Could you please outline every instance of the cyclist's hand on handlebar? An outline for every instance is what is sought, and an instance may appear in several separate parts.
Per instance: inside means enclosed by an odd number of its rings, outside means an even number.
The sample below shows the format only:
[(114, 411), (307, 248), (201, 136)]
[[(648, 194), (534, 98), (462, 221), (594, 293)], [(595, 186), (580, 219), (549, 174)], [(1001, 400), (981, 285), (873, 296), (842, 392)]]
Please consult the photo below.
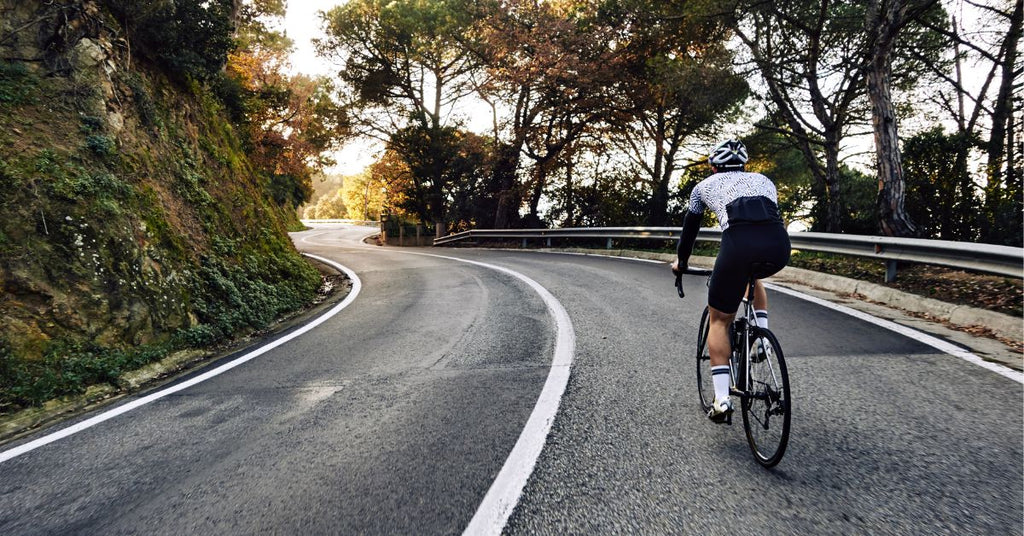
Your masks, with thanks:
[(679, 261), (677, 258), (671, 265), (672, 272), (675, 276), (675, 285), (678, 294), (680, 298), (685, 298), (685, 293), (682, 284), (682, 279), (683, 271), (679, 267)]
[[(682, 275), (686, 274), (710, 276), (712, 272), (710, 269), (694, 268), (688, 266), (688, 263), (680, 263), (678, 259), (671, 264), (672, 271), (675, 276), (675, 285), (680, 298), (684, 298), (685, 296), (684, 290), (682, 284)], [(685, 264), (681, 268), (680, 264)]]

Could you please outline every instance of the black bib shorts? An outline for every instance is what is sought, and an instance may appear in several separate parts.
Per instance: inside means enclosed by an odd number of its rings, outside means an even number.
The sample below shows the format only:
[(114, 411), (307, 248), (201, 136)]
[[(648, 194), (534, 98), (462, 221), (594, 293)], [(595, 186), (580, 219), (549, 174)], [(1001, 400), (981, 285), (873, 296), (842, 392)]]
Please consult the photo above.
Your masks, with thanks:
[(724, 313), (735, 313), (745, 293), (750, 274), (751, 263), (771, 263), (775, 268), (773, 272), (757, 274), (762, 278), (772, 275), (780, 270), (787, 264), (790, 257), (791, 246), (788, 234), (781, 222), (742, 224), (731, 225), (723, 231), (720, 250), (715, 263), (708, 290), (708, 302), (710, 306)]

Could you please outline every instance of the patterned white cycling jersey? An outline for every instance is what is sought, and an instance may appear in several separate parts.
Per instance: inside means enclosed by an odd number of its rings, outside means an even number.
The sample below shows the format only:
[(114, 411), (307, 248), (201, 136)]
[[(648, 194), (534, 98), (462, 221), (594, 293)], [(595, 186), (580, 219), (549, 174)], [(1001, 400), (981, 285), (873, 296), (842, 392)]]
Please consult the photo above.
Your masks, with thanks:
[(727, 171), (714, 174), (703, 180), (693, 189), (689, 202), (689, 211), (696, 214), (702, 214), (705, 207), (709, 207), (716, 215), (723, 231), (729, 227), (727, 205), (738, 198), (758, 196), (764, 196), (777, 205), (777, 191), (773, 182), (765, 176), (758, 173), (742, 171)]

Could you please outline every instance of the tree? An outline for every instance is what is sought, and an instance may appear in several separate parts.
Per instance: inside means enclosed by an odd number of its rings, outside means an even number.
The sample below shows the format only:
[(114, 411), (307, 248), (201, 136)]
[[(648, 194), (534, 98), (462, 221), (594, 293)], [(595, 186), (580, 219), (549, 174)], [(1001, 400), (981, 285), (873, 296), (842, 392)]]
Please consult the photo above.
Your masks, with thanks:
[(287, 57), (292, 47), (291, 41), (265, 24), (265, 18), (283, 15), (283, 4), (278, 0), (264, 0), (257, 4), (247, 4), (239, 15), (238, 46), (229, 57), (227, 76), (232, 83), (223, 85), (221, 92), (236, 121), (244, 127), (248, 138), (252, 160), (266, 178), (272, 196), (279, 205), (298, 207), (312, 196), (311, 177), (333, 163), (329, 152), (338, 147), (349, 135), (350, 124), (347, 111), (332, 99), (333, 86), (328, 79), (289, 74)]
[(992, 224), (984, 229), (983, 238), (988, 241), (1005, 243), (1019, 246), (1022, 242), (1021, 217), (1024, 191), (1022, 172), (1022, 158), (1019, 126), (1024, 101), (1021, 97), (1020, 66), (1018, 49), (1024, 23), (1024, 7), (1021, 0), (1017, 0), (1011, 12), (996, 11), (1008, 22), (1008, 30), (1000, 50), (1001, 60), (999, 64), (1001, 81), (991, 117), (992, 133), (987, 145), (988, 160), (987, 164), (988, 182), (985, 192), (986, 208)]
[(966, 152), (965, 147), (980, 146), (979, 140), (966, 137), (962, 133), (946, 134), (940, 125), (904, 141), (902, 154), (904, 159), (908, 211), (912, 219), (920, 225), (922, 236), (957, 241), (975, 241), (978, 237), (978, 207), (981, 202), (965, 160), (950, 156)]
[[(863, 30), (863, 13), (855, 6), (840, 2), (804, 0), (783, 5), (773, 2), (737, 2), (726, 21), (749, 52), (751, 62), (765, 84), (765, 97), (774, 107), (770, 122), (761, 124), (762, 128), (776, 129), (792, 137), (800, 148), (827, 199), (825, 230), (839, 233), (842, 229), (842, 205), (840, 182), (840, 152), (842, 140), (864, 115), (861, 101), (865, 91), (862, 64), (863, 50), (858, 36)], [(824, 157), (824, 166), (819, 162), (819, 151)]]
[[(826, 231), (842, 232), (843, 211), (840, 154), (843, 140), (873, 115), (865, 95), (874, 90), (881, 124), (892, 126), (893, 130), (882, 135), (884, 161), (880, 165), (892, 168), (890, 137), (895, 135), (895, 119), (888, 121), (890, 109), (883, 109), (890, 101), (881, 82), (885, 79), (895, 88), (914, 84), (923, 70), (920, 59), (908, 53), (929, 35), (919, 16), (935, 2), (920, 3), (921, 9), (899, 11), (904, 2), (884, 3), (901, 13), (899, 21), (887, 22), (882, 14), (872, 15), (871, 6), (882, 6), (876, 2), (867, 5), (826, 0), (805, 0), (783, 3), (742, 0), (733, 4), (727, 21), (750, 54), (750, 61), (764, 82), (766, 100), (772, 104), (773, 117), (761, 127), (777, 129), (794, 138), (804, 154), (827, 200)], [(897, 187), (902, 179), (894, 178), (888, 181), (890, 188)], [(890, 62), (898, 62), (898, 68), (888, 70)], [(871, 90), (867, 84), (869, 71), (873, 80)], [(820, 164), (818, 153), (824, 157), (824, 167)]]
[(143, 40), (146, 36), (145, 32), (140, 35), (139, 29), (153, 24), (155, 19), (167, 19), (172, 10), (172, 0), (155, 0), (149, 1), (127, 0), (103, 0), (103, 2), (111, 12), (119, 21), (125, 30), (124, 42), (127, 48), (127, 65), (131, 66), (133, 44), (137, 34)]
[(479, 136), (447, 127), (435, 129), (412, 125), (393, 134), (387, 148), (394, 153), (408, 171), (407, 180), (403, 183), (404, 199), (397, 205), (408, 212), (416, 215), (423, 221), (443, 225), (450, 223), (456, 226), (466, 213), (476, 215), (471, 206), (476, 198), (483, 197), (480, 186), (488, 172), (486, 164), (487, 152)]
[(896, 114), (891, 95), (893, 54), (900, 34), (908, 24), (922, 16), (929, 10), (938, 4), (938, 0), (868, 0), (865, 28), (868, 34), (867, 60), (865, 74), (871, 108), (879, 177), (878, 200), (879, 225), (883, 234), (890, 236), (918, 236), (918, 230), (905, 210), (904, 175), (899, 149)]
[[(823, 213), (827, 210), (824, 197), (812, 195), (812, 188), (821, 183), (816, 183), (812, 172), (800, 149), (793, 139), (773, 130), (756, 129), (753, 133), (744, 137), (743, 141), (748, 148), (750, 159), (747, 165), (747, 169), (767, 175), (775, 184), (778, 194), (779, 208), (784, 222), (805, 221), (809, 215), (808, 208), (812, 206), (815, 213)], [(849, 202), (844, 195), (844, 204)]]
[[(843, 201), (840, 213), (840, 224), (845, 233), (868, 235), (875, 234), (877, 230), (877, 213), (875, 208), (877, 200), (877, 178), (863, 173), (843, 164), (840, 168), (840, 179), (839, 184)], [(818, 202), (812, 206), (809, 215), (813, 223), (809, 230), (815, 232), (828, 232), (823, 224), (826, 220), (823, 213), (831, 208), (824, 203)], [(817, 199), (823, 198), (820, 193), (812, 191), (813, 197)], [(811, 188), (820, 188), (820, 184), (816, 183)]]
[(670, 181), (677, 171), (684, 142), (696, 134), (714, 131), (714, 123), (746, 97), (748, 90), (746, 82), (732, 70), (733, 58), (724, 45), (726, 33), (721, 25), (684, 5), (677, 8), (660, 2), (651, 3), (635, 0), (617, 9), (608, 8), (607, 17), (620, 22), (616, 45), (622, 59), (617, 75), (621, 98), (618, 113), (610, 118), (616, 140), (647, 178), (651, 195), (645, 220), (648, 225), (661, 226), (667, 223)]
[(345, 203), (343, 190), (340, 188), (330, 194), (320, 198), (315, 205), (308, 207), (305, 212), (304, 217), (312, 219), (339, 219), (349, 217), (349, 212)]
[(340, 191), (344, 203), (348, 210), (349, 218), (359, 220), (379, 220), (384, 207), (385, 197), (385, 184), (370, 171), (366, 170), (362, 173), (348, 177)]
[[(1008, 30), (1001, 49), (1002, 54), (1000, 84), (998, 95), (995, 100), (992, 116), (992, 135), (987, 146), (989, 182), (994, 186), (987, 194), (997, 198), (1008, 198), (1016, 200), (1016, 207), (1020, 208), (1021, 177), (1015, 160), (1020, 158), (1015, 121), (1013, 116), (1015, 103), (1020, 107), (1020, 78), (1021, 68), (1018, 62), (1018, 50), (1024, 23), (1024, 1), (1016, 0), (1012, 12), (997, 12), (1005, 17), (1008, 24)], [(1006, 185), (1011, 185), (1009, 196), (1001, 195), (999, 188), (1005, 180)]]
[(227, 55), (234, 48), (233, 38), (236, 20), (236, 0), (183, 1), (177, 2), (169, 0), (103, 0), (105, 4), (118, 19), (125, 25), (129, 43), (135, 42), (135, 49), (141, 51), (142, 55), (164, 66), (179, 77), (189, 77), (203, 81), (211, 80), (218, 75), (227, 61)]
[(391, 150), (386, 150), (382, 156), (367, 169), (369, 180), (380, 185), (383, 196), (381, 210), (382, 214), (398, 217), (413, 217), (403, 207), (409, 206), (408, 198), (412, 183), (411, 172), (405, 163), (401, 155)]
[[(566, 188), (556, 189), (553, 193), (553, 207), (549, 217), (553, 220), (563, 220), (566, 226), (583, 226), (587, 227), (635, 225), (643, 220), (648, 203), (648, 199), (642, 180), (634, 167), (616, 167), (608, 169), (592, 169), (586, 174), (580, 173), (580, 169), (574, 167), (565, 169), (580, 177), (570, 180), (566, 180), (563, 184), (571, 187), (571, 195), (567, 195)], [(585, 167), (581, 163), (579, 168)]]
[[(1010, 1), (966, 2), (967, 18), (972, 19), (974, 27), (966, 26), (954, 15), (948, 23), (924, 21), (929, 30), (946, 38), (952, 58), (941, 62), (927, 61), (923, 62), (944, 84), (922, 98), (936, 105), (957, 127), (956, 137), (961, 140), (980, 140), (982, 153), (977, 155), (979, 147), (973, 143), (956, 143), (954, 169), (964, 169), (975, 159), (985, 161), (983, 176), (976, 179), (977, 188), (983, 191), (983, 210), (979, 212), (980, 241), (1020, 246), (1022, 237), (1020, 219), (1023, 192), (1021, 186), (1019, 126), (1022, 102), (1020, 76), (1021, 70), (1018, 50), (1024, 16), (1024, 1)], [(964, 75), (964, 68), (974, 64), (982, 74), (971, 77)]]
[[(607, 110), (609, 93), (617, 69), (616, 56), (610, 48), (612, 28), (596, 23), (593, 12), (587, 10), (585, 4), (574, 2), (539, 2), (532, 0), (510, 0), (487, 3), (486, 17), (479, 26), (479, 47), (475, 49), (487, 68), (487, 78), (476, 86), (484, 101), (491, 102), (496, 117), (494, 134), (496, 157), (493, 167), (494, 183), (500, 192), (493, 226), (504, 229), (518, 220), (521, 201), (525, 198), (528, 210), (527, 225), (539, 225), (539, 203), (557, 166), (567, 160), (562, 157)], [(520, 170), (523, 155), (533, 161), (527, 185), (522, 184)], [(497, 102), (506, 103), (507, 116), (499, 122)]]
[[(431, 198), (418, 200), (418, 212), (433, 219), (438, 237), (445, 233), (444, 180), (444, 164), (450, 152), (447, 144), (455, 129), (445, 121), (455, 103), (473, 91), (469, 74), (478, 67), (465, 41), (472, 35), (472, 2), (461, 0), (453, 2), (421, 2), (413, 0), (354, 0), (325, 13), (326, 37), (317, 44), (321, 54), (335, 59), (342, 66), (341, 79), (346, 83), (352, 109), (356, 112), (360, 132), (387, 141), (392, 149), (404, 155), (418, 183), (417, 191)], [(410, 145), (413, 141), (425, 143), (424, 148)], [(441, 153), (424, 152), (425, 147), (436, 149)]]
[(459, 137), (457, 158), (452, 162), (451, 173), (453, 177), (449, 194), (450, 202), (450, 217), (454, 232), (489, 225), (497, 209), (498, 191), (492, 170), (495, 153), (492, 140), (470, 132), (465, 132)]

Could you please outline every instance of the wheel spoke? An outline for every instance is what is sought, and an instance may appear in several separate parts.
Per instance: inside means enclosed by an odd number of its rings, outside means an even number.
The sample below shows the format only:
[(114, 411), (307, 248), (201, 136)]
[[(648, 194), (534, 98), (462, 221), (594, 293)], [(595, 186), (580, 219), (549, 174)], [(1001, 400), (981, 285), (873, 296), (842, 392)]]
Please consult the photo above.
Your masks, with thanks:
[(767, 467), (773, 466), (781, 460), (788, 442), (790, 414), (788, 381), (784, 359), (777, 341), (770, 332), (765, 331), (761, 339), (761, 343), (765, 350), (765, 358), (755, 363), (750, 367), (751, 383), (751, 391), (744, 414), (745, 429), (750, 447), (758, 462)]

